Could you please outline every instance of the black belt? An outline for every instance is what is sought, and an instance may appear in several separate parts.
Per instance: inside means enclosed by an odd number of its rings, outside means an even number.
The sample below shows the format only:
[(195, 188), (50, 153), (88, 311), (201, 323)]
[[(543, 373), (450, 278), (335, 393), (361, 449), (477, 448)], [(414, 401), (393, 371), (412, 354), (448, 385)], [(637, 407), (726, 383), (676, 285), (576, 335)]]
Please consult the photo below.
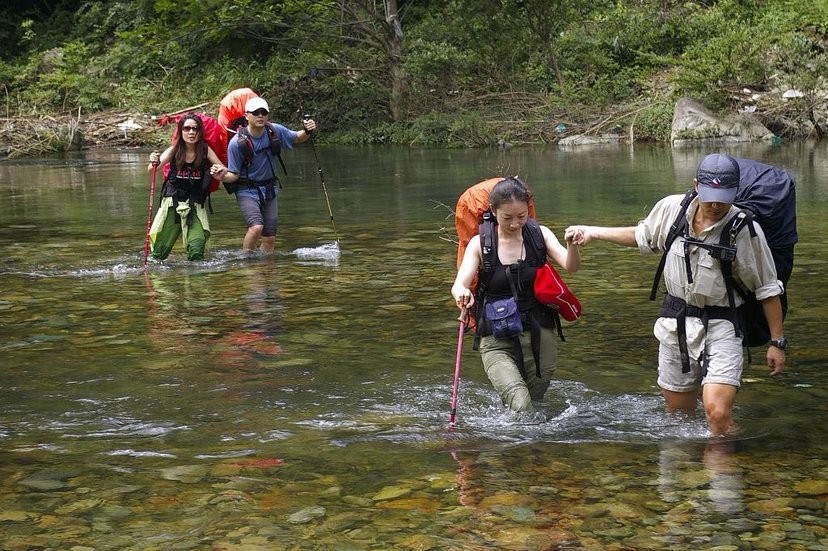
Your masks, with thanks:
[(682, 364), (682, 373), (690, 373), (690, 365), (685, 323), (687, 316), (701, 318), (705, 332), (708, 328), (708, 320), (713, 319), (725, 319), (737, 326), (736, 316), (734, 310), (728, 307), (712, 306), (700, 307), (687, 305), (686, 301), (671, 295), (667, 294), (661, 307), (660, 316), (673, 318), (677, 319), (677, 334)]

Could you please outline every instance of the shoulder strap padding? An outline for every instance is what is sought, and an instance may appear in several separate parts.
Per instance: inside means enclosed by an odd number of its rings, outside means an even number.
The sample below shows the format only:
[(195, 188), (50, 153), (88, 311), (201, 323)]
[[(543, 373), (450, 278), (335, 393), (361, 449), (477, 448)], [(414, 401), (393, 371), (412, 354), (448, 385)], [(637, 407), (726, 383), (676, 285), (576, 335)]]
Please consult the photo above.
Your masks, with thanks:
[(546, 260), (546, 247), (542, 231), (538, 222), (532, 218), (528, 218), (523, 230), (524, 240), (526, 246), (527, 252), (531, 250), (535, 261), (538, 266), (542, 265)]
[[(250, 166), (255, 152), (251, 134), (246, 125), (239, 128), (237, 132), (239, 147), (241, 151), (244, 165), (246, 167)], [(287, 175), (286, 167), (281, 156), (281, 141), (276, 130), (272, 123), (268, 122), (265, 127), (268, 137), (271, 151), (278, 160), (281, 167), (285, 175)], [(276, 178), (276, 170), (271, 166), (274, 178)]]
[(690, 189), (686, 193), (681, 202), (681, 208), (669, 230), (666, 238), (662, 256), (655, 273), (650, 295), (650, 300), (655, 300), (663, 271), (666, 264), (667, 256), (672, 245), (676, 238), (687, 233), (687, 218), (686, 214), (690, 204), (697, 195), (695, 189)]

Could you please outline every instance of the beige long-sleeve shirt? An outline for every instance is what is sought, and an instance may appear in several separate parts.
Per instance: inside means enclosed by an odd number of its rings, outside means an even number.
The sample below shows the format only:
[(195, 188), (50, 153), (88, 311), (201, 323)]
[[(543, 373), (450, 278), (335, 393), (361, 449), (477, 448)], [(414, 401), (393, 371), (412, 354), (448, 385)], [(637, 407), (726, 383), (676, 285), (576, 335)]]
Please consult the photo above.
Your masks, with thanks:
[[(664, 278), (668, 293), (694, 306), (729, 306), (725, 282), (719, 262), (704, 248), (696, 246), (689, 247), (693, 283), (688, 282), (685, 254), (684, 238), (679, 237), (673, 243), (667, 256), (664, 271)], [(748, 228), (742, 229), (737, 236), (735, 245), (737, 250), (733, 266), (733, 277), (747, 289), (754, 292), (758, 300), (782, 294), (784, 290), (783, 284), (778, 279), (772, 256), (761, 228), (755, 223), (756, 236), (752, 237)], [(636, 243), (642, 253), (654, 253), (663, 251), (670, 227), (680, 212), (683, 195), (673, 195), (664, 198), (656, 204), (646, 218), (638, 223), (635, 232)], [(710, 244), (719, 244), (722, 228), (729, 219), (739, 212), (738, 207), (732, 206), (729, 212), (720, 220), (697, 235), (694, 231), (692, 221), (699, 202), (696, 197), (687, 208), (688, 230), (690, 236)], [(687, 318), (688, 345), (697, 350), (703, 345), (704, 333), (701, 321), (697, 318)], [(657, 323), (654, 331), (659, 340), (675, 338), (675, 319), (660, 318)], [(743, 302), (736, 292), (736, 306)]]

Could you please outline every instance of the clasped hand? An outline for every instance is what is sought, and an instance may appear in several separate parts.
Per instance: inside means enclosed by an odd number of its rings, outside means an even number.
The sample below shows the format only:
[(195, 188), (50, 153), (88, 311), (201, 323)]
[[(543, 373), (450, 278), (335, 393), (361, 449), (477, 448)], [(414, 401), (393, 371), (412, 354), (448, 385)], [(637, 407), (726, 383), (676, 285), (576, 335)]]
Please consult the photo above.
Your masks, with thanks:
[(592, 236), (589, 230), (589, 226), (579, 225), (574, 225), (566, 228), (564, 236), (566, 242), (576, 245), (586, 245), (592, 240)]

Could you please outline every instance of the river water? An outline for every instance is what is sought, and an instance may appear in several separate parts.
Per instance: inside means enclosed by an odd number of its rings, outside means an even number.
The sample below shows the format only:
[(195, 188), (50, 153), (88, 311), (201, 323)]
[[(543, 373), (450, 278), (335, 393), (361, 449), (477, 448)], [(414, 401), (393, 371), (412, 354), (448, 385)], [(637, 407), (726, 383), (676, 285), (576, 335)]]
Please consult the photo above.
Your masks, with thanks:
[[(582, 270), (565, 278), (584, 304), (584, 317), (566, 326), (558, 370), (539, 417), (528, 422), (503, 412), (467, 336), (464, 343), (456, 428), (447, 427), (459, 328), (449, 291), (455, 273), (450, 209), (465, 187), (496, 174), (518, 173), (535, 189), (540, 220), (560, 236), (569, 223), (633, 224), (662, 196), (686, 190), (704, 151), (655, 148), (460, 150), (320, 147), (318, 152), (334, 218), (331, 222), (316, 160), (308, 146), (288, 153), (276, 258), (247, 258), (239, 252), (244, 224), (233, 199), (221, 190), (213, 198), (211, 249), (205, 261), (190, 263), (179, 245), (167, 261), (142, 267), (150, 181), (146, 171), (147, 151), (115, 150), (0, 162), (0, 358), (0, 542), (8, 550), (59, 549), (452, 549), (828, 549), (828, 467), (826, 301), (828, 150), (825, 144), (732, 149), (727, 152), (782, 166), (797, 176), (800, 243), (790, 289), (788, 370), (772, 379), (762, 365), (764, 350), (755, 348), (734, 412), (745, 433), (738, 441), (710, 444), (703, 418), (668, 416), (655, 383), (656, 343), (650, 331), (658, 306), (646, 300), (657, 259), (600, 242), (584, 249)], [(328, 244), (338, 238), (341, 255), (331, 254)]]

